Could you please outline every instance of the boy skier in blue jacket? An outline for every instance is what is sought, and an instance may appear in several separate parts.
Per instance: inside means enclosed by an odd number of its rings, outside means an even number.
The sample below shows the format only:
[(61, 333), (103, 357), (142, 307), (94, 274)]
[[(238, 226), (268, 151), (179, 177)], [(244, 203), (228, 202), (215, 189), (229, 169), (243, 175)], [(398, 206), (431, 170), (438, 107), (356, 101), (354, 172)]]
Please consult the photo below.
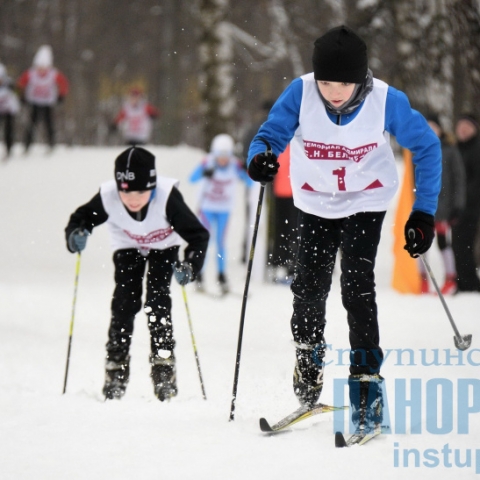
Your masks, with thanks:
[[(285, 89), (272, 108), (268, 118), (252, 141), (248, 156), (248, 172), (252, 179), (263, 183), (272, 181), (279, 168), (277, 157), (290, 142), (291, 154), (290, 172), (295, 206), (300, 209), (298, 228), (299, 238), (295, 275), (291, 288), (294, 297), (291, 327), (296, 347), (296, 362), (293, 379), (294, 391), (302, 405), (312, 406), (318, 401), (323, 385), (323, 360), (325, 352), (325, 310), (337, 252), (341, 250), (341, 291), (343, 304), (347, 312), (351, 350), (349, 384), (352, 420), (358, 434), (362, 436), (379, 426), (382, 420), (382, 379), (380, 372), (383, 356), (380, 346), (374, 276), (376, 254), (386, 210), (399, 185), (394, 156), (389, 143), (389, 134), (394, 135), (400, 145), (414, 152), (416, 197), (412, 212), (405, 226), (405, 248), (412, 257), (428, 251), (434, 237), (434, 219), (440, 187), (441, 169), (440, 142), (421, 114), (411, 108), (406, 94), (373, 77), (368, 67), (367, 48), (363, 40), (345, 25), (331, 30), (315, 41), (313, 55), (313, 72), (296, 79)], [(272, 153), (266, 151), (266, 143), (271, 145)]]

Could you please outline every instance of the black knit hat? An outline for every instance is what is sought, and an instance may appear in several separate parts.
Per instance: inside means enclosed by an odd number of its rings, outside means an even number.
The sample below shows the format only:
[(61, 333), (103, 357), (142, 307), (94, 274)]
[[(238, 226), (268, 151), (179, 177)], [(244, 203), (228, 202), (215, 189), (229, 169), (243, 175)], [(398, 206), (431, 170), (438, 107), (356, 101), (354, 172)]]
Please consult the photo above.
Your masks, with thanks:
[(466, 120), (473, 124), (478, 130), (480, 127), (480, 125), (477, 117), (474, 113), (470, 112), (465, 112), (459, 115), (458, 120)]
[(425, 115), (425, 117), (428, 122), (432, 122), (436, 124), (441, 128), (442, 128), (442, 126), (440, 122), (438, 114), (434, 112), (427, 112)]
[(367, 47), (364, 41), (354, 32), (349, 28), (343, 25), (330, 30), (314, 42), (314, 49), (312, 58), (314, 75), (315, 80), (354, 83), (358, 84), (363, 83), (367, 75), (368, 69)]
[(118, 190), (125, 191), (140, 191), (151, 190), (156, 187), (156, 181), (155, 158), (153, 154), (142, 148), (136, 147), (131, 147), (120, 154), (115, 161), (115, 168), (114, 172)]

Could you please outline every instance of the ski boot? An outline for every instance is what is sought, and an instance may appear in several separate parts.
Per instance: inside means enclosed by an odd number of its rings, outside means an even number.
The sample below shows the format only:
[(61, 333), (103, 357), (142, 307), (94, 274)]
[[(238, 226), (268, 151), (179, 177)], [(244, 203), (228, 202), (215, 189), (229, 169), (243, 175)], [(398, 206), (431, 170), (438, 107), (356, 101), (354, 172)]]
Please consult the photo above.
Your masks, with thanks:
[(151, 372), (151, 376), (154, 388), (154, 392), (157, 398), (162, 402), (171, 398), (177, 395), (178, 391), (176, 383), (176, 377), (175, 358), (173, 352), (168, 352), (171, 354), (166, 358), (150, 355)]
[(383, 386), (384, 378), (377, 374), (361, 374), (357, 375), (350, 375), (348, 380), (350, 401), (352, 409), (351, 417), (355, 430), (355, 435), (364, 436), (380, 430), (383, 419)]
[(293, 377), (293, 385), (294, 391), (301, 405), (311, 408), (318, 402), (323, 386), (323, 360), (325, 353), (325, 345), (324, 342), (322, 344), (310, 345), (296, 343), (296, 362)]
[(222, 295), (225, 295), (229, 293), (229, 289), (227, 281), (224, 273), (219, 273), (218, 277), (218, 281)]
[(106, 399), (120, 399), (124, 396), (129, 379), (129, 375), (130, 371), (129, 366), (130, 358), (128, 355), (125, 360), (116, 361), (107, 359), (106, 364), (106, 368), (105, 383), (103, 389), (103, 393)]

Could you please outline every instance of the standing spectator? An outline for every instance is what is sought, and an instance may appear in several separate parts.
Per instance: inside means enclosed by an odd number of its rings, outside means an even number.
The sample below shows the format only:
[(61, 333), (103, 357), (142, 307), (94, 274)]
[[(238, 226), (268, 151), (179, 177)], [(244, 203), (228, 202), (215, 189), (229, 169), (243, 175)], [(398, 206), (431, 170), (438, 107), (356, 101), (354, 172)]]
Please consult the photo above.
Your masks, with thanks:
[(152, 119), (159, 117), (159, 110), (146, 101), (143, 90), (139, 87), (132, 87), (129, 91), (128, 96), (122, 108), (115, 118), (113, 128), (120, 128), (126, 145), (144, 145), (150, 141), (153, 125)]
[(478, 198), (480, 190), (480, 144), (479, 125), (477, 117), (471, 113), (465, 113), (458, 118), (455, 129), (458, 145), (465, 169), (466, 177), (466, 201), (465, 208), (458, 221), (453, 227), (452, 234), (452, 244), (456, 262), (458, 292), (480, 291), (480, 282), (477, 271), (474, 253), (474, 249), (480, 215), (480, 203)]
[(277, 283), (290, 284), (293, 278), (294, 272), (294, 262), (296, 250), (298, 232), (297, 223), (299, 210), (295, 207), (293, 200), (293, 194), (290, 179), (290, 145), (288, 145), (284, 152), (278, 157), (278, 161), (281, 167), (273, 182), (272, 194), (270, 206), (270, 212), (271, 219), (269, 223), (271, 230), (270, 238), (271, 250), (269, 263), (275, 267), (275, 272), (273, 280)]
[(22, 101), (26, 102), (30, 107), (30, 122), (27, 128), (25, 139), (25, 150), (27, 153), (34, 138), (34, 133), (37, 123), (43, 118), (46, 128), (49, 146), (53, 148), (55, 144), (55, 131), (53, 114), (54, 112), (54, 107), (62, 102), (68, 93), (69, 87), (68, 81), (64, 74), (53, 66), (53, 54), (50, 45), (43, 45), (38, 50), (33, 60), (33, 64), (31, 68), (21, 74), (17, 82), (17, 87), (21, 95)]
[[(193, 183), (202, 181), (200, 193), (200, 219), (211, 234), (211, 230), (215, 228), (216, 234), (218, 281), (222, 294), (228, 293), (229, 289), (226, 274), (227, 257), (226, 252), (226, 234), (229, 217), (234, 206), (235, 184), (239, 178), (248, 184), (252, 183), (239, 159), (234, 154), (234, 142), (232, 137), (226, 133), (215, 136), (212, 142), (210, 152), (192, 173), (189, 180)], [(197, 282), (199, 290), (203, 290), (203, 279), (201, 275), (197, 275)]]
[(19, 101), (13, 89), (13, 85), (11, 79), (8, 77), (6, 69), (4, 65), (0, 63), (0, 123), (4, 122), (4, 138), (6, 150), (4, 159), (7, 159), (10, 155), (14, 140), (14, 130), (15, 116), (19, 110)]
[[(435, 218), (435, 229), (438, 247), (441, 253), (445, 275), (445, 280), (441, 290), (442, 294), (454, 294), (457, 290), (457, 275), (451, 239), (451, 228), (458, 220), (462, 214), (465, 207), (466, 187), (465, 172), (461, 156), (455, 144), (455, 139), (444, 131), (436, 114), (430, 114), (426, 116), (429, 125), (441, 141), (442, 153), (442, 186), (438, 201), (438, 206)], [(429, 282), (427, 272), (423, 262), (419, 260), (418, 264), (422, 278), (421, 293), (429, 293)]]

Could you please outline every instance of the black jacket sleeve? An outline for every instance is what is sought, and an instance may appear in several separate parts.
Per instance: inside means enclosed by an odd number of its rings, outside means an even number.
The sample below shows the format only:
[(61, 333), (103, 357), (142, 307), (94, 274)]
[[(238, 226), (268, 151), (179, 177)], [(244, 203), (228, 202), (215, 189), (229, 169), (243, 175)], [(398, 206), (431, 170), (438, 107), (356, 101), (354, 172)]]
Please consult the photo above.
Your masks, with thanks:
[(209, 238), (209, 233), (201, 223), (185, 202), (179, 190), (174, 187), (171, 192), (166, 205), (166, 215), (168, 220), (174, 229), (188, 244), (184, 252), (184, 259), (191, 263), (195, 276), (200, 272), (204, 264)]
[(67, 249), (71, 251), (68, 245), (68, 239), (71, 233), (77, 228), (86, 228), (91, 234), (93, 228), (103, 223), (108, 219), (108, 215), (104, 208), (100, 193), (97, 193), (89, 202), (81, 206), (71, 215), (68, 223), (65, 229), (65, 232), (67, 244)]

